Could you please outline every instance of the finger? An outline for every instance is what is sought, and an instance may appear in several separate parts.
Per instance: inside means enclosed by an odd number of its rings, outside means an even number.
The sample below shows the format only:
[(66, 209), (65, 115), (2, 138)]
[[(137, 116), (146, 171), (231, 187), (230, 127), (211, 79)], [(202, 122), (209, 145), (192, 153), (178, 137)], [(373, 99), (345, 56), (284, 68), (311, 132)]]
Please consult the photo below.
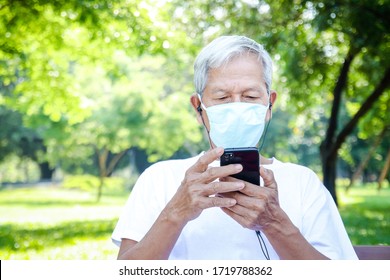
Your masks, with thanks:
[(264, 183), (264, 186), (268, 188), (277, 189), (277, 184), (275, 180), (274, 175), (272, 171), (272, 170), (267, 169), (262, 166), (260, 166), (260, 175), (263, 179)]
[(261, 197), (264, 190), (257, 185), (253, 184), (249, 182), (245, 181), (229, 176), (227, 177), (221, 178), (220, 180), (224, 182), (242, 182), (246, 185), (245, 186), (244, 188), (240, 190), (240, 192), (248, 196), (253, 197)]
[(188, 171), (200, 172), (204, 172), (212, 162), (220, 158), (221, 155), (223, 154), (224, 150), (222, 147), (217, 147), (206, 152), (202, 155), (192, 167), (190, 167)]
[(216, 181), (206, 185), (205, 194), (206, 195), (208, 196), (217, 194), (235, 192), (240, 190), (244, 188), (245, 184), (242, 182), (222, 182)]
[[(238, 207), (239, 205), (245, 207), (242, 209), (250, 209), (255, 210), (259, 209), (259, 206), (264, 204), (264, 202), (268, 200), (267, 199), (266, 195), (263, 195), (260, 197), (249, 196), (242, 193), (242, 191), (236, 191), (232, 192), (224, 193), (219, 193), (218, 196), (221, 197), (225, 197), (234, 199), (237, 201), (237, 205), (234, 207)], [(234, 212), (244, 214), (244, 212)]]
[(236, 208), (236, 204), (235, 206), (229, 207), (221, 208), (224, 212), (238, 223), (245, 228), (254, 229), (258, 229), (259, 227), (260, 226), (256, 226), (255, 223), (252, 222), (246, 218), (246, 217), (236, 213), (235, 211), (232, 211), (232, 208)]
[[(241, 225), (246, 228), (253, 229), (260, 229), (262, 226), (260, 217), (264, 217), (266, 222), (269, 218), (265, 217), (266, 213), (264, 211), (264, 204), (262, 204), (258, 205), (257, 210), (255, 211), (250, 210), (247, 208), (238, 204), (238, 202), (234, 206), (223, 208), (221, 208), (222, 210), (237, 222)], [(266, 225), (266, 223), (265, 224), (262, 225)]]
[(201, 205), (201, 208), (204, 209), (214, 207), (225, 208), (230, 207), (232, 207), (237, 204), (236, 200), (235, 200), (231, 198), (226, 198), (215, 196), (213, 197), (209, 197), (204, 200), (203, 201), (203, 205)]
[(223, 176), (225, 177), (220, 177), (220, 179), (218, 180), (225, 182), (240, 182), (238, 181), (246, 182), (244, 181), (231, 176)]
[(242, 217), (246, 216), (244, 215), (249, 211), (246, 208), (238, 204), (238, 201), (236, 204), (228, 208), (225, 209), (227, 210), (231, 213), (233, 213), (238, 216)]
[(240, 164), (230, 164), (232, 165), (213, 167), (209, 167), (206, 171), (202, 173), (201, 178), (202, 182), (209, 183), (219, 178), (221, 178), (234, 174), (238, 173), (243, 170), (242, 169), (242, 165)]

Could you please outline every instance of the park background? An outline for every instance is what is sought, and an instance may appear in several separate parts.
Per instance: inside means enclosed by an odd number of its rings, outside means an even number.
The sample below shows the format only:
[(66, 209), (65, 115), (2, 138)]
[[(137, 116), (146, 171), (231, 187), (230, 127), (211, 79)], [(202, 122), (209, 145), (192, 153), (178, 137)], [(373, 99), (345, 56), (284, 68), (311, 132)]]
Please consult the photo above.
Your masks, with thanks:
[(209, 146), (190, 106), (189, 98), (194, 89), (192, 84), (193, 62), (198, 51), (215, 37), (224, 34), (246, 35), (264, 44), (274, 60), (274, 75), (273, 88), (279, 93), (262, 153), (268, 156), (308, 166), (320, 176), (336, 201), (353, 244), (390, 244), (389, 132), (390, 76), (390, 0), (334, 0), (312, 1), (290, 0), (273, 1), (249, 0), (210, 1), (156, 0), (107, 0), (0, 0), (0, 259), (116, 259), (117, 249), (110, 241), (111, 233), (138, 175), (151, 164), (160, 160), (193, 156)]

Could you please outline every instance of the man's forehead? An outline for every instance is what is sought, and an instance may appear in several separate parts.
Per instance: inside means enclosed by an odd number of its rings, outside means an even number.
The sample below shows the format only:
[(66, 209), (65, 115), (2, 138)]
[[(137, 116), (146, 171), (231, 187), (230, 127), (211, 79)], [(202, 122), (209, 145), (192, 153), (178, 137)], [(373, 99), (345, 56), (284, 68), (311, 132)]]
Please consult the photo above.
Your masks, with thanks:
[(254, 81), (246, 83), (229, 83), (219, 82), (215, 81), (217, 82), (211, 82), (207, 87), (211, 92), (215, 92), (219, 91), (223, 92), (224, 91), (230, 91), (235, 88), (239, 88), (242, 90), (246, 90), (257, 91), (262, 92), (266, 84), (261, 81)]

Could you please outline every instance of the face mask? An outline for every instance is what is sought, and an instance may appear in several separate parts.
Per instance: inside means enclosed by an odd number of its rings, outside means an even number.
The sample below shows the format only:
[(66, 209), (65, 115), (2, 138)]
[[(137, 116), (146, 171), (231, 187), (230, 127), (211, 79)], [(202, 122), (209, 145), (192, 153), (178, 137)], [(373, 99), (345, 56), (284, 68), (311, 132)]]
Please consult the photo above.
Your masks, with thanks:
[(225, 148), (254, 147), (257, 145), (264, 131), (266, 114), (269, 107), (256, 103), (233, 102), (219, 105), (215, 105), (207, 108), (201, 103), (203, 108), (206, 112), (209, 120), (210, 128), (209, 135), (214, 144)]

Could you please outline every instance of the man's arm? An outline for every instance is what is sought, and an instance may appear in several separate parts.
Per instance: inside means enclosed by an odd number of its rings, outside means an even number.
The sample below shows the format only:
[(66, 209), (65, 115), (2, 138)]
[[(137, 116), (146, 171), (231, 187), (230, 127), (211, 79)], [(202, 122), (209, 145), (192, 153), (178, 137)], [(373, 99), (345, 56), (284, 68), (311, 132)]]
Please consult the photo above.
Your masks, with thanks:
[(263, 231), (266, 236), (281, 259), (288, 260), (314, 260), (329, 259), (313, 247), (304, 237), (300, 232), (293, 224), (286, 214), (283, 212), (281, 219), (271, 224), (266, 228)]
[(178, 238), (185, 225), (190, 221), (198, 217), (204, 209), (212, 207), (231, 207), (236, 204), (236, 200), (229, 197), (218, 197), (213, 195), (218, 193), (233, 192), (243, 189), (245, 185), (242, 181), (230, 182), (224, 182), (214, 181), (218, 178), (225, 177), (239, 172), (243, 169), (241, 165), (232, 165), (221, 167), (209, 167), (209, 164), (218, 159), (223, 154), (223, 148), (217, 148), (209, 151), (202, 155), (194, 165), (187, 170), (185, 177), (177, 191), (161, 213), (143, 239), (138, 242), (128, 239), (123, 239), (119, 250), (118, 259), (168, 259), (169, 256)]
[(186, 222), (181, 222), (177, 221), (168, 215), (163, 210), (152, 227), (140, 242), (128, 239), (122, 239), (122, 240), (118, 255), (118, 259), (142, 259), (140, 260), (149, 259), (168, 259), (169, 256)]

